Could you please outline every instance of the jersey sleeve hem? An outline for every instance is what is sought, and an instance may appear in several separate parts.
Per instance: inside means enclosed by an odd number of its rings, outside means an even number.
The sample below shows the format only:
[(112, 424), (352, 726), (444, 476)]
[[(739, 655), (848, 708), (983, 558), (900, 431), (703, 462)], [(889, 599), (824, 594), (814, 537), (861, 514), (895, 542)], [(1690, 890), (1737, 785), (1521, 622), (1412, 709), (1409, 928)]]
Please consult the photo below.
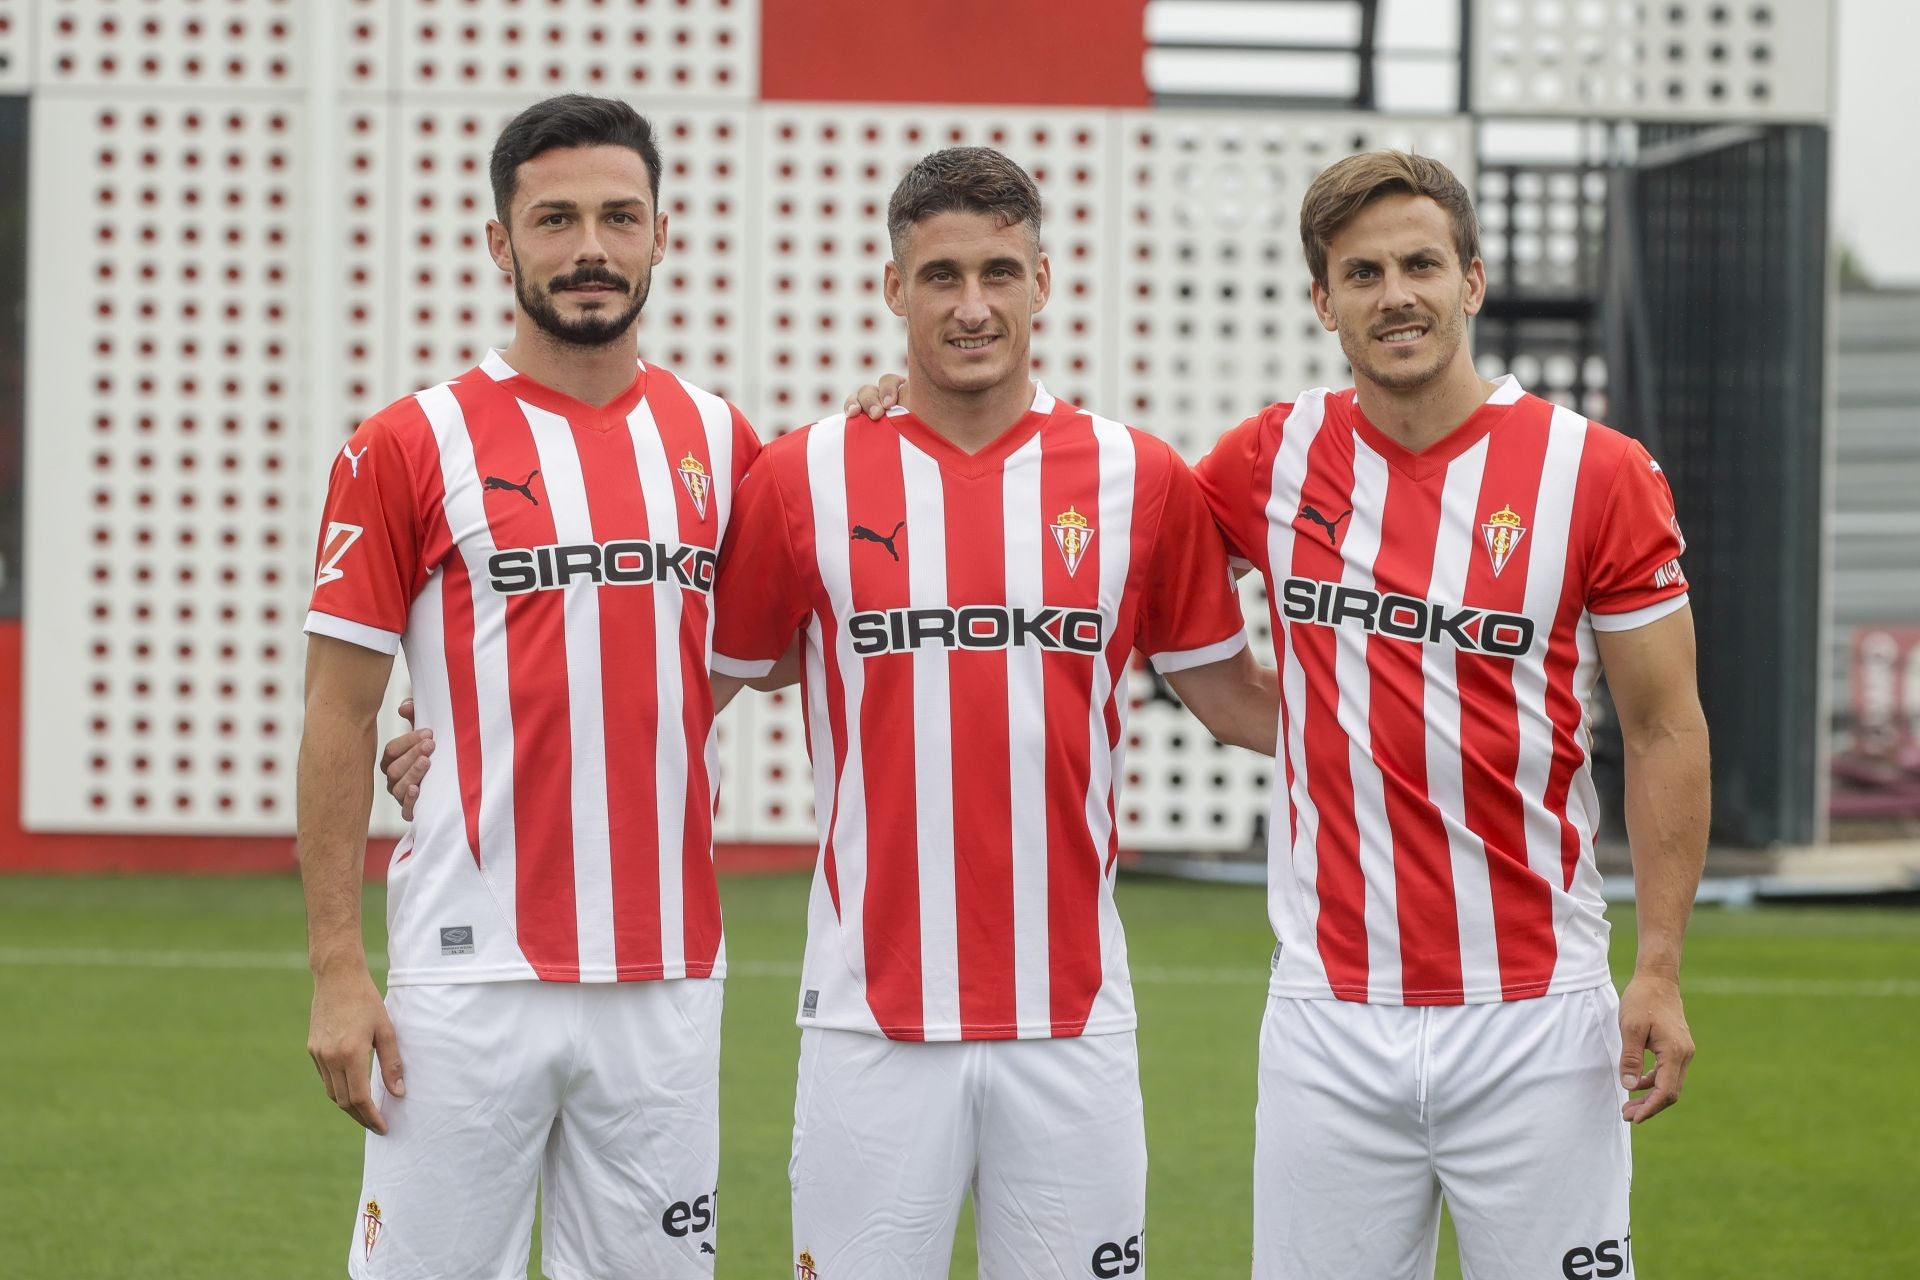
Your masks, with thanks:
[(744, 660), (732, 658), (715, 650), (710, 655), (710, 666), (712, 670), (722, 675), (740, 679), (752, 679), (769, 675), (778, 660)]
[(1597, 632), (1624, 632), (1646, 626), (1676, 612), (1689, 602), (1688, 594), (1684, 592), (1636, 610), (1620, 613), (1590, 613), (1591, 624)]
[(1149, 655), (1152, 665), (1162, 674), (1174, 673), (1224, 660), (1233, 656), (1248, 645), (1248, 635), (1244, 628), (1219, 643), (1188, 650), (1172, 650)]
[(397, 654), (401, 640), (400, 634), (343, 618), (317, 610), (310, 610), (302, 627), (305, 633), (326, 636), (390, 655)]

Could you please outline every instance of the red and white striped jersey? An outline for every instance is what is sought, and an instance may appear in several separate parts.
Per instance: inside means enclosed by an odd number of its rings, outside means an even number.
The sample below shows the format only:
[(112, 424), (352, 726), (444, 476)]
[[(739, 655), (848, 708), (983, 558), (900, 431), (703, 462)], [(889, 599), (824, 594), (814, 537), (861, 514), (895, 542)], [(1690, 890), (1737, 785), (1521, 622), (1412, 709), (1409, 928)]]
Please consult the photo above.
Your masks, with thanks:
[(802, 981), (800, 1024), (858, 1030), (904, 1040), (1035, 1038), (1121, 1032), (1135, 1025), (1123, 934), (1112, 897), (1115, 792), (1126, 746), (1126, 666), (1136, 645), (1166, 672), (1230, 658), (1247, 642), (1224, 551), (1190, 471), (1164, 442), (1038, 393), (1030, 412), (991, 445), (969, 456), (903, 409), (879, 421), (833, 416), (771, 444), (740, 490), (736, 525), (721, 564), (714, 670), (746, 678), (763, 673), (804, 631), (804, 691), (821, 835)]
[(1311, 391), (1236, 426), (1196, 470), (1231, 548), (1265, 575), (1280, 666), (1285, 787), (1276, 786), (1270, 834), (1269, 914), (1279, 939), (1271, 990), (1278, 995), (1417, 1005), (1492, 1002), (1586, 988), (1608, 981), (1608, 930), (1593, 849), (1596, 804), (1590, 777), (1585, 706), (1597, 676), (1596, 632), (1642, 627), (1685, 605), (1680, 535), (1665, 477), (1644, 449), (1627, 437), (1525, 393), (1507, 377), (1484, 406), (1443, 440), (1416, 454), (1397, 445), (1364, 419), (1352, 392)]
[(611, 981), (724, 975), (724, 951), (711, 845), (715, 749), (708, 667), (712, 584), (738, 478), (760, 450), (757, 438), (733, 406), (647, 363), (621, 397), (598, 409), (521, 376), (493, 352), (476, 370), (388, 406), (356, 430), (332, 468), (307, 631), (391, 653), (404, 642), (420, 725), (436, 729), (436, 755), (388, 874), (390, 982), (403, 984), (525, 979)]

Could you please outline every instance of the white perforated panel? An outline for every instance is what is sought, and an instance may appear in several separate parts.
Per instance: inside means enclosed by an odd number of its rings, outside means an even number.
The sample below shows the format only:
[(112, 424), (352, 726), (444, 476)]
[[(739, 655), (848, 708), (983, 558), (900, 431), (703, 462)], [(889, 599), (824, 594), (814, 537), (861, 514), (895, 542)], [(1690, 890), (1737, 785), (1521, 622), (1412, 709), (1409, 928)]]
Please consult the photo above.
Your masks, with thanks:
[(735, 725), (737, 733), (733, 772), (723, 779), (722, 813), (742, 833), (738, 838), (770, 843), (813, 843), (816, 839), (813, 779), (807, 751), (806, 731), (799, 687), (795, 686), (767, 696), (744, 691), (737, 701), (742, 704)]
[(460, 0), (399, 0), (402, 49), (400, 61), (409, 90), (459, 94), (516, 94), (531, 98), (559, 92), (617, 93), (653, 107), (679, 97), (746, 103), (757, 91), (759, 11), (755, 0), (551, 0)]
[(1491, 115), (1566, 115), (1639, 119), (1826, 119), (1831, 109), (1832, 5), (1826, 0), (1473, 0), (1472, 96), (1475, 111)]
[(296, 568), (310, 542), (293, 488), (302, 320), (293, 273), (303, 195), (293, 148), (298, 116), (289, 105), (101, 102), (45, 95), (34, 104), (29, 419), (25, 819), (29, 825), (138, 830), (286, 830), (291, 822), (291, 744), (298, 707), (298, 621), (307, 583)]
[(762, 231), (761, 305), (754, 310), (763, 340), (763, 428), (786, 430), (838, 410), (848, 393), (883, 372), (899, 371), (904, 357), (904, 324), (884, 306), (881, 268), (890, 255), (885, 223), (887, 201), (905, 170), (928, 152), (951, 145), (994, 145), (1028, 168), (1041, 189), (1045, 208), (1042, 242), (1054, 263), (1053, 298), (1035, 322), (1033, 349), (1036, 372), (1053, 394), (1100, 412), (1110, 399), (1102, 382), (1102, 315), (1113, 303), (1102, 294), (1110, 219), (1109, 112), (1007, 112), (837, 105), (829, 107), (768, 106), (761, 111)]
[(19, 92), (31, 84), (33, 68), (31, 59), (32, 11), (29, 0), (0, 0), (0, 92)]
[(141, 88), (280, 89), (299, 87), (302, 73), (297, 29), (307, 6), (295, 0), (170, 0), (166, 3), (103, 3), (99, 0), (38, 0), (38, 81), (46, 85)]
[(1400, 120), (1377, 116), (1247, 115), (1213, 112), (1130, 113), (1124, 125), (1122, 176), (1115, 198), (1123, 214), (1117, 304), (1105, 321), (1117, 331), (1119, 388), (1112, 412), (1167, 438), (1190, 459), (1198, 459), (1224, 430), (1265, 405), (1318, 385), (1344, 386), (1351, 378), (1336, 338), (1322, 328), (1312, 308), (1298, 229), (1299, 200), (1318, 171), (1354, 150), (1393, 145), (1435, 157), (1468, 172), (1472, 141), (1465, 123), (1456, 119)]

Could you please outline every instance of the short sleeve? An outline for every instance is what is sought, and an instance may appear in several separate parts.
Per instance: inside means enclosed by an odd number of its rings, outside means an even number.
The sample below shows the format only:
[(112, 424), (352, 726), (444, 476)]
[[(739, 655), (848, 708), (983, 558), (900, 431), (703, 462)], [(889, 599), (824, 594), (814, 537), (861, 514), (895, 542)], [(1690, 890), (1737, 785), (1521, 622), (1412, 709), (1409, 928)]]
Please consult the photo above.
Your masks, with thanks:
[(1585, 600), (1595, 630), (1622, 631), (1644, 626), (1679, 609), (1686, 603), (1688, 585), (1679, 559), (1685, 547), (1668, 484), (1658, 464), (1638, 442), (1628, 441), (1601, 513)]
[(1193, 472), (1216, 525), (1235, 560), (1264, 571), (1266, 560), (1268, 518), (1255, 490), (1254, 481), (1261, 440), (1261, 431), (1266, 412), (1246, 420), (1224, 434)]
[(733, 465), (737, 489), (758, 458), (764, 447), (759, 437), (745, 417), (736, 406), (728, 405), (732, 415)]
[(711, 661), (713, 671), (744, 679), (766, 675), (788, 648), (805, 615), (807, 602), (776, 471), (765, 457), (743, 480), (737, 493), (734, 516), (722, 550), (714, 597), (714, 626)]
[(1228, 567), (1226, 550), (1192, 470), (1169, 449), (1168, 485), (1159, 524), (1155, 532), (1135, 644), (1163, 674), (1205, 665), (1231, 657), (1247, 644), (1243, 611)]
[(308, 634), (324, 635), (390, 654), (397, 651), (419, 583), (423, 532), (412, 473), (395, 430), (378, 415), (364, 423), (345, 444), (332, 466), (316, 552), (314, 589), (304, 629)]

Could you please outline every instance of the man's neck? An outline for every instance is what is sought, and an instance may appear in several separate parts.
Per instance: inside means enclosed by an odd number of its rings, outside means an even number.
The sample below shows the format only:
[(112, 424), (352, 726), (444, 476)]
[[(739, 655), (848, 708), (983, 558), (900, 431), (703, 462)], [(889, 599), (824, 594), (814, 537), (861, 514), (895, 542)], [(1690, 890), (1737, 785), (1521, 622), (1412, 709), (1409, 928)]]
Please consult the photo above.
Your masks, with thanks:
[(1405, 391), (1386, 388), (1363, 378), (1356, 378), (1356, 397), (1367, 420), (1389, 439), (1414, 453), (1432, 446), (1467, 421), (1495, 391), (1495, 384), (1481, 377), (1467, 359), (1452, 364), (1439, 378)]
[(979, 392), (947, 392), (938, 387), (909, 361), (909, 377), (901, 403), (927, 426), (969, 455), (981, 451), (1009, 430), (1030, 410), (1035, 398), (1035, 384), (1023, 375)]
[(501, 356), (515, 372), (556, 391), (595, 407), (602, 407), (616, 399), (635, 382), (637, 362), (637, 341), (633, 330), (605, 346), (587, 347), (560, 342), (524, 319), (516, 327), (515, 336)]

